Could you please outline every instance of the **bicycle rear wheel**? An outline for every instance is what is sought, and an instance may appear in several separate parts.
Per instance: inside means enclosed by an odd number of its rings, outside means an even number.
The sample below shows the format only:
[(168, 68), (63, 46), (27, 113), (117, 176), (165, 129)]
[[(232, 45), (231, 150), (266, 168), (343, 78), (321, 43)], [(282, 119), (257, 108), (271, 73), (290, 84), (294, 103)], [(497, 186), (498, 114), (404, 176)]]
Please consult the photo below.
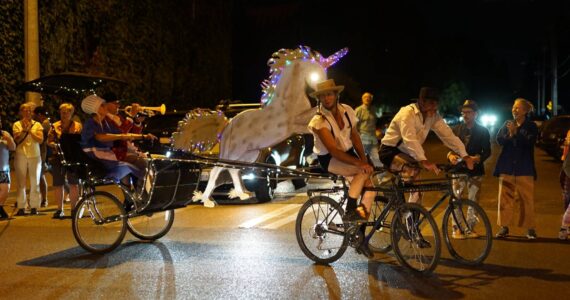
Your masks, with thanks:
[(317, 196), (309, 199), (301, 208), (297, 216), (295, 229), (297, 241), (301, 249), (306, 256), (317, 263), (324, 264), (332, 263), (340, 258), (346, 250), (348, 244), (342, 219), (344, 211), (336, 201), (328, 197), (322, 196)]
[(97, 191), (82, 198), (73, 211), (72, 220), (72, 228), (74, 236), (79, 245), (86, 250), (93, 253), (98, 254), (106, 253), (116, 248), (122, 241), (126, 233), (126, 215), (123, 207), (119, 200), (113, 195), (107, 192), (101, 191)]
[[(392, 248), (391, 241), (391, 232), (390, 228), (391, 224), (390, 221), (392, 220), (394, 211), (395, 210), (391, 209), (381, 222), (382, 226), (378, 229), (377, 228), (369, 241), (369, 247), (372, 251), (380, 253), (385, 253), (389, 252)], [(371, 212), (369, 218), (369, 222), (373, 222), (375, 223), (385, 209), (388, 202), (388, 199), (380, 195), (381, 199), (377, 197), (372, 205)], [(373, 230), (374, 226), (366, 226), (366, 236)]]
[(440, 257), (441, 249), (441, 243), (438, 229), (435, 221), (429, 212), (420, 205), (412, 203), (406, 203), (398, 207), (393, 218), (391, 231), (392, 233), (392, 246), (395, 254), (399, 262), (404, 266), (416, 272), (424, 274), (431, 273), (436, 267)]
[(492, 247), (492, 231), (489, 219), (485, 211), (476, 202), (466, 199), (459, 199), (451, 202), (451, 204), (446, 210), (444, 214), (442, 228), (445, 242), (451, 256), (461, 263), (468, 265), (476, 265), (480, 264), (486, 259), (490, 252)]
[(140, 215), (136, 215), (127, 219), (127, 230), (136, 237), (142, 240), (154, 241), (162, 237), (168, 233), (172, 226), (174, 221), (174, 210), (168, 210), (166, 211), (160, 211), (149, 213), (144, 213)]

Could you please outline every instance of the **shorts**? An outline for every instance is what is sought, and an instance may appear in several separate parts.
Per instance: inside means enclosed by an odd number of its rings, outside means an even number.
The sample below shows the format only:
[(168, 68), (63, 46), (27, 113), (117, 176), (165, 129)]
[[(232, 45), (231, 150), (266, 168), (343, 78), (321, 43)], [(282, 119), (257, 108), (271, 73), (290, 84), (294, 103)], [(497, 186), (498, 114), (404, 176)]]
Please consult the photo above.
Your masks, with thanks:
[(0, 171), (0, 184), (9, 184), (11, 183), (10, 178), (10, 172), (8, 171)]
[[(324, 170), (328, 172), (328, 168), (331, 160), (332, 159), (332, 155), (329, 153), (328, 153), (324, 155), (318, 155), (318, 159), (321, 166)], [(353, 156), (357, 158), (359, 158), (354, 148), (350, 148), (346, 153)]]
[(388, 145), (381, 144), (379, 150), (379, 158), (383, 165), (386, 166), (391, 166), (393, 160), (395, 156), (403, 152), (396, 147), (392, 146), (386, 146)]

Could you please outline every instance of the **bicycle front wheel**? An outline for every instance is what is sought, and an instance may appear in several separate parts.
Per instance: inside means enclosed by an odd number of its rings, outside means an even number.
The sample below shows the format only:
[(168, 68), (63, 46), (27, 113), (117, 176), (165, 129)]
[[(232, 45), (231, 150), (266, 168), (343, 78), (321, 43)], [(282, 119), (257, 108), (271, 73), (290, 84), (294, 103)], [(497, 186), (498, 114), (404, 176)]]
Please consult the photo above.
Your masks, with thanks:
[(172, 226), (174, 221), (174, 210), (169, 210), (165, 211), (160, 211), (149, 213), (145, 213), (128, 218), (127, 223), (127, 230), (136, 237), (142, 240), (153, 241), (162, 237), (168, 233)]
[(451, 256), (461, 263), (468, 265), (476, 265), (480, 264), (486, 259), (490, 252), (492, 247), (492, 232), (490, 222), (486, 213), (476, 202), (466, 199), (459, 199), (451, 202), (444, 214), (442, 228), (445, 242)]
[(126, 233), (126, 215), (123, 207), (119, 200), (113, 195), (107, 192), (101, 191), (97, 191), (84, 197), (78, 202), (76, 207), (73, 211), (72, 220), (72, 228), (74, 236), (79, 245), (86, 250), (93, 253), (98, 254), (106, 253), (116, 248), (122, 241)]
[(441, 249), (441, 243), (438, 229), (435, 221), (429, 212), (420, 205), (412, 203), (405, 203), (400, 206), (394, 214), (391, 231), (392, 235), (392, 246), (395, 254), (399, 262), (404, 266), (416, 272), (424, 274), (431, 273), (436, 267), (440, 257)]
[(348, 243), (342, 218), (345, 212), (336, 201), (328, 197), (322, 196), (317, 196), (309, 199), (301, 208), (297, 216), (295, 229), (297, 241), (301, 249), (306, 256), (317, 263), (324, 264), (332, 263), (340, 258), (346, 250)]
[[(379, 229), (374, 229), (374, 225), (366, 227), (366, 236), (373, 230), (375, 231), (369, 241), (369, 247), (372, 251), (380, 253), (387, 253), (392, 249), (391, 242), (390, 220), (392, 220), (394, 209), (388, 211), (384, 218), (380, 221), (381, 225)], [(388, 198), (380, 196), (375, 199), (372, 206), (371, 211), (369, 218), (369, 222), (375, 223), (385, 209), (388, 202)]]

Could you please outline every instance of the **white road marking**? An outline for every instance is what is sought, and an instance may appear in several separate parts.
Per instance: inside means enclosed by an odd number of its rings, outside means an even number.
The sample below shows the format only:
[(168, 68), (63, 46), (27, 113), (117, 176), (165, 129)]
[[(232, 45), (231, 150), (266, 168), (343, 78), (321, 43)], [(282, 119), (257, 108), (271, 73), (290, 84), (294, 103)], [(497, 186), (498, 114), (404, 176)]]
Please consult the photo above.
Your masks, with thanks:
[(240, 228), (251, 228), (265, 221), (292, 210), (298, 209), (302, 205), (298, 204), (288, 204), (281, 208), (270, 212), (253, 219), (250, 220), (243, 223), (238, 226)]
[(296, 213), (295, 213), (283, 218), (278, 220), (274, 222), (267, 225), (260, 227), (263, 229), (276, 229), (284, 225), (294, 221), (296, 220), (298, 214)]

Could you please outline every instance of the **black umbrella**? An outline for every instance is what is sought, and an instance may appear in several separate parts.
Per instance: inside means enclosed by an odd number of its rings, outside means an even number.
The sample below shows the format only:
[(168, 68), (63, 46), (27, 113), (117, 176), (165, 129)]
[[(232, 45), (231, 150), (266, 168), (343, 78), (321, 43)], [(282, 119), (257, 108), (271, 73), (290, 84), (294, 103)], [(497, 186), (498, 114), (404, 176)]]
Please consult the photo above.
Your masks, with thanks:
[(111, 77), (71, 72), (64, 73), (45, 76), (22, 84), (19, 88), (25, 91), (30, 92), (71, 97), (77, 96), (81, 96), (87, 92), (94, 93), (96, 88), (100, 87), (110, 82), (117, 83), (121, 85), (126, 85), (126, 82), (116, 78)]

